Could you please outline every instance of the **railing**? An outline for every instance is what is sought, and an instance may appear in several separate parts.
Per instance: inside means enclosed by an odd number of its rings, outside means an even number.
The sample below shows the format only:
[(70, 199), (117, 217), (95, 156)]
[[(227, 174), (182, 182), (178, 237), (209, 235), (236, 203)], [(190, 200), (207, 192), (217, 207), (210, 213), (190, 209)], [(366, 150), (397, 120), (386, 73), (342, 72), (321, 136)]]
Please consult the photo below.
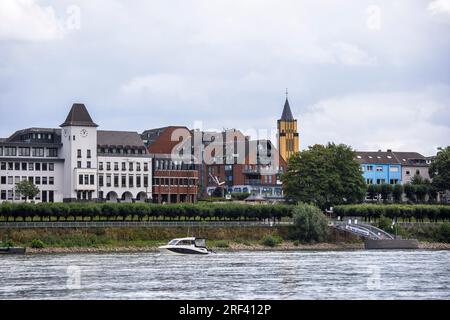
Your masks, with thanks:
[(381, 229), (378, 228), (371, 225), (363, 224), (357, 224), (345, 222), (336, 221), (334, 222), (330, 222), (329, 226), (333, 227), (340, 230), (361, 236), (367, 238), (375, 240), (386, 239), (395, 239), (395, 237)]
[(292, 222), (275, 222), (265, 220), (267, 221), (89, 221), (47, 222), (0, 222), (0, 229), (16, 228), (91, 228), (114, 227), (274, 227), (279, 226), (292, 225)]

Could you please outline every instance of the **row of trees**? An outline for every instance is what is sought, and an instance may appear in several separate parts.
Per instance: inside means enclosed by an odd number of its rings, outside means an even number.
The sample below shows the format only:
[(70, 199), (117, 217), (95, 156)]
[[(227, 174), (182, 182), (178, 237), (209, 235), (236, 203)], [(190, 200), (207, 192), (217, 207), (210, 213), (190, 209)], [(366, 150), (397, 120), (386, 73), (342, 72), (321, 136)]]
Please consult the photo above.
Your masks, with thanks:
[(437, 198), (438, 192), (444, 192), (450, 189), (450, 146), (440, 150), (428, 171), (433, 182), (423, 179), (419, 176), (415, 176), (411, 183), (404, 185), (391, 185), (387, 184), (367, 186), (362, 175), (359, 163), (355, 160), (356, 154), (350, 147), (342, 144), (329, 143), (328, 145), (318, 145), (311, 146), (306, 150), (297, 153), (289, 159), (287, 172), (282, 176), (283, 186), (286, 195), (291, 201), (296, 202), (312, 203), (323, 209), (338, 205), (347, 204), (362, 203), (367, 195), (372, 198), (380, 199), (386, 202), (402, 202), (404, 195), (409, 202), (422, 203), (426, 201), (435, 202)]
[(435, 222), (441, 221), (450, 220), (450, 206), (442, 205), (425, 205), (421, 204), (411, 205), (399, 205), (395, 204), (393, 205), (371, 204), (358, 204), (354, 205), (341, 205), (333, 208), (334, 214), (343, 218), (348, 217), (361, 217), (365, 220), (371, 220), (378, 219), (383, 216), (393, 219), (399, 219), (411, 221), (413, 218), (417, 221), (424, 222), (425, 218)]
[(262, 220), (267, 219), (280, 220), (284, 217), (291, 217), (292, 213), (292, 207), (284, 205), (254, 205), (232, 204), (179, 204), (163, 205), (139, 203), (123, 203), (119, 204), (103, 203), (101, 204), (97, 203), (42, 203), (38, 204), (22, 203), (17, 204), (9, 203), (5, 203), (0, 206), (0, 216), (7, 220), (28, 220), (37, 218), (42, 221), (61, 220), (73, 220), (79, 218), (91, 220), (97, 219), (111, 221), (122, 221), (129, 219), (140, 221), (145, 220), (167, 220), (171, 221), (184, 219), (205, 220)]

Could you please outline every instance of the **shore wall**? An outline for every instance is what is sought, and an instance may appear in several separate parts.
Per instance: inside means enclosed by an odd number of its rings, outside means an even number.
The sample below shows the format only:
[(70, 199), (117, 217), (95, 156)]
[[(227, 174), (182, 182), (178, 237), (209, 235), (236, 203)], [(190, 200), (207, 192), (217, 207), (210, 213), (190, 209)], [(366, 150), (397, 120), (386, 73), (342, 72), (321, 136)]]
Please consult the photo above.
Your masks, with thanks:
[(376, 249), (380, 250), (387, 249), (417, 249), (419, 248), (419, 244), (418, 240), (396, 239), (394, 240), (366, 240), (365, 243), (365, 249)]

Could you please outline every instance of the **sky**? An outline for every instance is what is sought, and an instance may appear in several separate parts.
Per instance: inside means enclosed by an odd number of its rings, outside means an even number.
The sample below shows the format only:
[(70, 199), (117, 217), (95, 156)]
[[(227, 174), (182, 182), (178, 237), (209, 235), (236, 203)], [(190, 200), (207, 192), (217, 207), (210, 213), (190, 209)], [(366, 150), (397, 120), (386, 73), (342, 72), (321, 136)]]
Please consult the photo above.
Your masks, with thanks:
[(282, 112), (287, 87), (292, 112), (298, 120), (301, 150), (317, 143), (344, 143), (360, 151), (393, 149), (399, 151), (417, 151), (427, 156), (435, 154), (436, 149), (450, 144), (450, 0), (357, 0), (163, 0), (0, 0), (0, 137), (7, 137), (17, 130), (29, 127), (58, 127), (64, 120), (72, 104), (76, 102), (84, 103), (100, 129), (137, 131), (169, 125), (180, 125), (210, 129), (237, 128), (246, 132), (273, 131)]

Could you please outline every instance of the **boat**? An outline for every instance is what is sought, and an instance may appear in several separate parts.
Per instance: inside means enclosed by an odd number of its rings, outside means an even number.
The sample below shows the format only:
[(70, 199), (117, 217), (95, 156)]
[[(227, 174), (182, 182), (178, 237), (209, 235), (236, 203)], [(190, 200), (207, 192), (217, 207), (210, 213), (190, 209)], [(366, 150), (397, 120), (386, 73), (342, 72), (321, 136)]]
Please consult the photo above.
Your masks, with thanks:
[(193, 254), (206, 255), (214, 252), (206, 247), (206, 239), (204, 238), (186, 237), (188, 238), (181, 238), (173, 239), (166, 245), (158, 247), (161, 253), (176, 254)]
[(26, 248), (22, 247), (0, 247), (0, 254), (25, 254), (26, 252)]

